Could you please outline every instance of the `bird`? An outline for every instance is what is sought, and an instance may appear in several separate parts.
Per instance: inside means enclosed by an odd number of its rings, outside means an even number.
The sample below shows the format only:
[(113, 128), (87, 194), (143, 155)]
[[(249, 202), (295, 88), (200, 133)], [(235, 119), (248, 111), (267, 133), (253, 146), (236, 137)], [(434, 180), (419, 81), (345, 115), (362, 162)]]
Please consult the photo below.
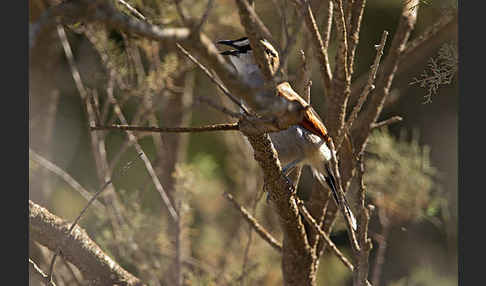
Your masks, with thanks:
[[(313, 175), (324, 187), (328, 186), (337, 205), (341, 205), (337, 191), (337, 185), (335, 177), (330, 165), (332, 157), (330, 146), (332, 140), (322, 120), (314, 109), (296, 92), (292, 88), (289, 82), (285, 81), (276, 85), (277, 94), (291, 101), (298, 101), (302, 106), (306, 107), (303, 119), (299, 124), (293, 125), (282, 131), (268, 133), (277, 152), (279, 160), (282, 166), (283, 174), (288, 175), (296, 166), (310, 166)], [(228, 46), (234, 49), (219, 52), (220, 54), (226, 56), (230, 61), (234, 67), (239, 77), (252, 88), (261, 88), (264, 84), (264, 78), (262, 73), (255, 61), (248, 37), (243, 37), (235, 40), (222, 40), (215, 42), (218, 44)], [(276, 72), (280, 63), (278, 52), (267, 40), (263, 39), (259, 41), (263, 48), (266, 56), (271, 68), (272, 73)], [(355, 231), (357, 227), (356, 220), (345, 196), (342, 202), (344, 211), (348, 213), (351, 221), (351, 225)]]

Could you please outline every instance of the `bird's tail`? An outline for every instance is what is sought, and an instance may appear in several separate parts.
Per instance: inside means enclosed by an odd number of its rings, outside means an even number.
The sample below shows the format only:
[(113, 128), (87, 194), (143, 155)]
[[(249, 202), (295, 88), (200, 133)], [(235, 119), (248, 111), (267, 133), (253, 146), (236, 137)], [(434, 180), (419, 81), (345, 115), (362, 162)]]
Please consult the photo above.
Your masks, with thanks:
[[(337, 191), (336, 181), (332, 171), (331, 170), (328, 164), (325, 164), (325, 166), (327, 174), (321, 174), (317, 172), (318, 171), (313, 172), (316, 177), (321, 184), (325, 185), (324, 182), (328, 185), (331, 190), (332, 194), (337, 205), (340, 206), (340, 203)], [(357, 221), (347, 201), (346, 196), (343, 196), (344, 199), (343, 202), (344, 209), (348, 214), (349, 215), (352, 228), (356, 231), (357, 229)]]

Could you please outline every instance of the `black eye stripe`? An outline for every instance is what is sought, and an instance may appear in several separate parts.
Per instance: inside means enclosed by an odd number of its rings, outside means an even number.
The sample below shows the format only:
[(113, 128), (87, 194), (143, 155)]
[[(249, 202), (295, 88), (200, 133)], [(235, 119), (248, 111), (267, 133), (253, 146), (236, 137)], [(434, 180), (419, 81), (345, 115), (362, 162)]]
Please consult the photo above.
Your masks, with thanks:
[(236, 48), (241, 52), (244, 53), (251, 50), (251, 46), (248, 44), (249, 45), (240, 46)]
[(276, 57), (277, 56), (275, 52), (269, 49), (265, 49), (265, 52), (270, 55)]

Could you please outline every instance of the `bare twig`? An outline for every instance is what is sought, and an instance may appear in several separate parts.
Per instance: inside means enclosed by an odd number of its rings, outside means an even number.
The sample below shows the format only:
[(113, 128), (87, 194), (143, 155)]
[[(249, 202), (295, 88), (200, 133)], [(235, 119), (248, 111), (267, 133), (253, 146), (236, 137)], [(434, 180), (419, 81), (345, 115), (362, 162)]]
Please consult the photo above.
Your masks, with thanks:
[(336, 32), (338, 44), (337, 51), (335, 57), (335, 65), (333, 73), (332, 86), (332, 94), (329, 98), (329, 103), (327, 106), (325, 117), (330, 134), (337, 143), (339, 143), (344, 134), (341, 131), (345, 123), (345, 119), (347, 103), (350, 93), (351, 77), (348, 65), (348, 43), (346, 22), (343, 9), (343, 4), (342, 0), (334, 0), (334, 21), (336, 25)]
[[(87, 210), (93, 203), (97, 198), (112, 182), (112, 178), (105, 182), (101, 188), (95, 193), (87, 203), (73, 222), (70, 227), (68, 231), (68, 235), (70, 234), (81, 218)], [(52, 281), (52, 277), (53, 275), (55, 262), (57, 257), (60, 253), (61, 249), (66, 241), (61, 240), (52, 258), (49, 269), (49, 281)], [(128, 169), (132, 166), (134, 160), (127, 162), (121, 171), (114, 174), (119, 176), (123, 176)], [(139, 157), (144, 154), (141, 153), (137, 156)]]
[[(141, 157), (144, 162), (145, 166), (151, 177), (155, 187), (159, 193), (163, 201), (167, 208), (171, 218), (176, 222), (178, 218), (177, 214), (168, 196), (155, 172), (155, 171), (149, 159), (138, 142), (132, 131), (126, 130), (129, 140), (133, 142), (138, 154), (142, 154)], [(128, 125), (128, 123), (122, 112), (120, 107), (117, 101), (112, 92), (108, 92), (108, 98), (111, 102), (113, 106), (116, 115), (123, 125)]]
[(220, 83), (216, 79), (209, 71), (209, 70), (200, 63), (197, 59), (184, 49), (181, 45), (177, 44), (176, 44), (179, 49), (192, 61), (200, 68), (221, 91), (239, 107), (243, 110), (246, 115), (249, 115), (249, 111), (247, 110), (245, 106), (242, 105), (240, 101), (235, 98), (228, 90), (225, 86)]
[(376, 91), (370, 99), (369, 103), (360, 115), (357, 122), (359, 122), (352, 131), (353, 139), (356, 149), (356, 154), (362, 151), (366, 143), (372, 123), (375, 122), (382, 110), (389, 93), (390, 88), (399, 63), (405, 49), (406, 44), (410, 35), (414, 28), (417, 17), (417, 9), (410, 10), (410, 7), (417, 5), (419, 0), (411, 0), (406, 3), (402, 9), (402, 13), (388, 53), (384, 61), (382, 72), (378, 71), (376, 83)]
[(369, 210), (365, 204), (365, 200), (366, 190), (364, 182), (364, 167), (363, 156), (361, 152), (358, 160), (359, 166), (358, 178), (360, 182), (359, 194), (360, 208), (360, 220), (358, 226), (358, 239), (360, 247), (359, 252), (356, 253), (357, 266), (357, 270), (354, 274), (354, 286), (362, 286), (366, 285), (368, 277), (369, 267), (369, 254), (372, 248), (372, 243), (368, 236), (368, 226), (370, 217), (369, 214)]
[[(56, 165), (35, 152), (29, 148), (29, 154), (32, 159), (48, 170), (52, 172), (61, 178), (82, 196), (88, 201), (92, 199), (93, 195), (83, 187), (73, 178), (66, 172)], [(96, 201), (92, 204), (100, 213), (104, 213), (106, 211), (104, 206), (100, 201)]]
[[(296, 11), (296, 16), (293, 18), (297, 18), (293, 23), (293, 31), (291, 35), (290, 36), (286, 35), (286, 43), (281, 53), (280, 54), (280, 62), (277, 71), (273, 74), (280, 75), (280, 71), (285, 71), (286, 73), (288, 60), (292, 49), (296, 43), (297, 42), (297, 38), (300, 33), (301, 28), (302, 26), (302, 22), (299, 18), (299, 16), (300, 12)], [(288, 29), (286, 24), (284, 28), (288, 35)]]
[(362, 18), (364, 10), (366, 4), (366, 0), (356, 0), (353, 4), (350, 0), (348, 3), (348, 7), (351, 8), (351, 13), (348, 13), (346, 21), (349, 21), (348, 28), (348, 68), (350, 76), (352, 76), (354, 68), (353, 65), (354, 65), (355, 53), (359, 40), (359, 35)]
[[(377, 52), (374, 62), (369, 71), (368, 81), (361, 94), (359, 98), (358, 102), (354, 107), (351, 113), (348, 118), (346, 123), (343, 128), (343, 132), (349, 132), (352, 126), (368, 96), (371, 91), (375, 89), (374, 83), (378, 69), (379, 65), (383, 52), (385, 46), (388, 33), (387, 31), (383, 31), (382, 37), (379, 45), (375, 45)], [(339, 137), (338, 149), (339, 151), (342, 141), (343, 143), (344, 136)]]
[(29, 259), (29, 270), (33, 271), (33, 273), (37, 274), (37, 275), (46, 285), (51, 286), (56, 286), (56, 284), (52, 281), (50, 280), (48, 275), (43, 272), (41, 268), (36, 265), (34, 261), (30, 258)]
[(182, 7), (180, 3), (183, 1), (181, 0), (173, 0), (174, 3), (179, 16), (180, 17), (183, 24), (186, 25), (188, 24), (188, 16), (187, 18), (186, 13)]
[[(301, 14), (303, 15), (306, 25), (307, 29), (311, 36), (314, 53), (320, 65), (320, 72), (324, 87), (327, 95), (331, 95), (331, 87), (332, 77), (328, 54), (327, 50), (328, 46), (324, 44), (317, 26), (313, 12), (311, 7), (309, 1), (295, 1), (300, 8)], [(324, 35), (325, 36), (325, 40), (329, 38), (329, 33)], [(330, 10), (331, 16), (332, 19), (332, 10)], [(332, 7), (332, 3), (328, 4)], [(330, 18), (329, 23), (332, 21)], [(328, 27), (330, 30), (330, 24)], [(325, 15), (328, 16), (329, 14)]]
[(125, 6), (125, 7), (139, 18), (142, 20), (146, 21), (145, 15), (144, 17), (139, 11), (138, 11), (130, 5), (130, 4), (123, 0), (118, 0), (118, 2), (119, 2)]
[(352, 264), (337, 247), (332, 241), (326, 233), (321, 229), (316, 221), (308, 211), (305, 206), (302, 200), (298, 199), (300, 200), (297, 200), (297, 204), (301, 213), (305, 216), (304, 217), (308, 222), (319, 234), (326, 242), (330, 248), (331, 250), (348, 269), (352, 271), (354, 270), (354, 266)]
[(274, 79), (274, 71), (270, 63), (267, 58), (263, 47), (260, 43), (261, 39), (265, 39), (271, 43), (275, 47), (279, 47), (273, 39), (270, 33), (254, 10), (248, 2), (247, 0), (235, 0), (239, 14), (241, 23), (250, 42), (251, 48), (252, 46), (253, 55), (261, 71), (266, 83), (273, 83)]
[(194, 31), (200, 31), (202, 28), (204, 24), (207, 20), (209, 16), (211, 9), (212, 9), (214, 0), (208, 0), (208, 2), (205, 10), (198, 24), (195, 26)]
[[(60, 39), (71, 70), (72, 75), (82, 101), (85, 105), (88, 121), (92, 124), (97, 121), (94, 109), (89, 99), (89, 94), (83, 83), (78, 69), (73, 57), (71, 48), (63, 27), (58, 24), (58, 35)], [(90, 135), (91, 145), (93, 149), (94, 156), (99, 183), (100, 185), (111, 180), (112, 175), (108, 167), (108, 163), (105, 143), (103, 137), (92, 133)], [(113, 187), (110, 183), (108, 186), (109, 190), (104, 193), (109, 211), (110, 220), (115, 238), (119, 230), (121, 225), (125, 220), (118, 204), (119, 200)]]
[(304, 49), (299, 51), (301, 62), (300, 70), (297, 74), (296, 89), (297, 93), (302, 95), (303, 99), (310, 105), (310, 88), (312, 84), (311, 79), (311, 61), (311, 57), (307, 57), (309, 56), (304, 53)]
[(258, 34), (265, 39), (271, 43), (274, 47), (278, 47), (277, 43), (274, 39), (272, 35), (261, 19), (256, 13), (253, 6), (246, 0), (236, 0), (237, 5), (240, 13), (240, 17), (242, 24), (245, 28), (245, 31), (248, 27), (245, 23), (249, 23), (248, 20), (252, 23), (252, 29), (256, 29)]
[(378, 122), (372, 124), (371, 129), (373, 129), (382, 127), (393, 124), (397, 122), (399, 122), (403, 120), (403, 118), (399, 116), (394, 116), (392, 117), (382, 121)]
[[(422, 34), (418, 36), (413, 40), (409, 42), (401, 58), (407, 60), (401, 60), (395, 75), (397, 78), (414, 68), (420, 63), (426, 61), (430, 56), (432, 52), (436, 51), (439, 46), (448, 41), (457, 41), (457, 30), (458, 26), (457, 21), (457, 14), (455, 15), (449, 15), (442, 17), (436, 22), (425, 30)], [(353, 82), (352, 89), (351, 100), (355, 101), (365, 85), (367, 81), (367, 75), (363, 74)], [(392, 98), (389, 98), (384, 105), (388, 105)], [(382, 72), (383, 68), (383, 65), (379, 68), (378, 73)], [(375, 90), (375, 93), (380, 91)]]
[[(113, 182), (109, 180), (101, 187), (99, 191), (96, 192), (79, 214), (71, 225), (69, 229), (68, 230), (68, 235), (70, 235), (72, 231), (77, 224), (80, 219), (84, 214), (89, 207), (96, 199), (107, 186)], [(52, 281), (52, 276), (54, 272), (54, 267), (57, 256), (61, 254), (61, 249), (66, 241), (62, 240), (61, 240), (52, 258), (49, 269), (49, 281)]]
[(218, 104), (213, 100), (210, 98), (203, 96), (197, 96), (195, 99), (196, 102), (199, 101), (206, 103), (209, 106), (233, 118), (242, 118), (242, 115), (243, 114), (234, 112)]
[(249, 224), (249, 225), (253, 227), (255, 231), (259, 234), (261, 238), (267, 242), (270, 246), (279, 252), (282, 252), (282, 245), (262, 226), (258, 222), (245, 208), (235, 201), (232, 195), (226, 192), (225, 191), (224, 197), (230, 201), (233, 205), (242, 215)]
[(122, 125), (100, 126), (91, 126), (90, 129), (93, 130), (122, 130), (127, 131), (150, 132), (154, 132), (161, 133), (165, 132), (170, 133), (195, 132), (221, 131), (224, 130), (239, 130), (239, 126), (238, 123), (232, 123), (228, 124), (218, 124), (206, 126), (198, 127), (156, 127), (144, 126)]
[(374, 83), (378, 69), (379, 65), (383, 52), (388, 34), (388, 31), (383, 31), (380, 43), (377, 45), (375, 47), (377, 51), (375, 59), (373, 64), (370, 69), (367, 83), (362, 92), (359, 98), (358, 102), (354, 107), (346, 123), (346, 127), (349, 131), (351, 129), (352, 125), (368, 96), (371, 91), (375, 89)]

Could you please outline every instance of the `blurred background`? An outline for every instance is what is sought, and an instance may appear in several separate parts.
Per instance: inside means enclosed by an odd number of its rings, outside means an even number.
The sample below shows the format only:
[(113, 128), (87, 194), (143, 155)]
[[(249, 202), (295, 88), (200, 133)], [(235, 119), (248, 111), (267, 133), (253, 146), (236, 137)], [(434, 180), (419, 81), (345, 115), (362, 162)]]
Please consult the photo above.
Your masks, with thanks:
[[(90, 208), (80, 224), (100, 247), (125, 268), (151, 285), (173, 285), (173, 261), (177, 253), (182, 253), (182, 277), (186, 285), (282, 285), (280, 256), (254, 232), (222, 193), (229, 192), (243, 205), (280, 241), (281, 235), (276, 215), (265, 201), (261, 170), (253, 159), (251, 150), (241, 135), (234, 131), (184, 134), (135, 133), (139, 143), (150, 159), (160, 181), (169, 194), (182, 220), (177, 227), (169, 220), (167, 210), (134, 147), (122, 131), (89, 131), (90, 115), (106, 124), (121, 123), (109, 98), (115, 98), (128, 122), (135, 125), (172, 127), (181, 126), (198, 126), (234, 121), (206, 104), (200, 98), (211, 98), (231, 109), (236, 110), (199, 69), (173, 48), (112, 30), (75, 23), (64, 28), (83, 86), (77, 85), (63, 47), (60, 32), (55, 28), (40, 35), (30, 54), (29, 79), (29, 198), (58, 216), (70, 221), (76, 217), (87, 202), (85, 197), (62, 177), (61, 172), (50, 170), (46, 160), (54, 164), (92, 194), (98, 190), (106, 178), (113, 177), (113, 185), (103, 192), (100, 200), (107, 209)], [(365, 153), (365, 180), (369, 194), (368, 201), (377, 207), (371, 218), (370, 232), (374, 245), (370, 258), (371, 276), (382, 285), (457, 285), (457, 106), (458, 100), (457, 75), (453, 74), (451, 82), (439, 85), (435, 93), (419, 84), (424, 75), (433, 75), (439, 65), (450, 62), (457, 66), (456, 42), (445, 42), (428, 51), (426, 59), (394, 80), (389, 101), (380, 119), (400, 115), (403, 121), (375, 130)], [(403, 1), (376, 0), (367, 1), (357, 51), (354, 79), (368, 71), (376, 52), (374, 45), (379, 42), (383, 29), (390, 32), (387, 48), (395, 31)], [(212, 40), (235, 39), (245, 35), (233, 0), (216, 0), (203, 30)], [(153, 24), (178, 27), (182, 24), (174, 1), (129, 1)], [(317, 285), (352, 285), (352, 275), (331, 253), (325, 253), (320, 261)], [(417, 24), (411, 40), (458, 5), (454, 1), (425, 1), (419, 9)], [(273, 20), (277, 1), (256, 1), (256, 10), (277, 40), (282, 37), (280, 22)], [(311, 103), (320, 114), (326, 104), (316, 62), (313, 62)], [(297, 51), (306, 48), (305, 37), (300, 35), (289, 59), (288, 73), (291, 83), (300, 64)], [(46, 270), (52, 253), (31, 240), (30, 254)], [(347, 255), (352, 256), (340, 218), (331, 237)], [(58, 1), (31, 0), (30, 5), (30, 21), (35, 23), (46, 8)], [(185, 13), (199, 17), (204, 13), (206, 2), (185, 0), (179, 2)], [(57, 285), (75, 285), (65, 265), (58, 263)], [(312, 188), (312, 178), (308, 169), (304, 169), (299, 191)], [(336, 48), (333, 34), (329, 51), (332, 66)], [(285, 12), (290, 22), (299, 20), (292, 8)], [(177, 228), (179, 240), (172, 240)], [(41, 285), (34, 278), (30, 285)], [(349, 195), (352, 202), (354, 193), (352, 188)], [(119, 9), (130, 14), (121, 4)], [(90, 114), (88, 106), (96, 107)]]

